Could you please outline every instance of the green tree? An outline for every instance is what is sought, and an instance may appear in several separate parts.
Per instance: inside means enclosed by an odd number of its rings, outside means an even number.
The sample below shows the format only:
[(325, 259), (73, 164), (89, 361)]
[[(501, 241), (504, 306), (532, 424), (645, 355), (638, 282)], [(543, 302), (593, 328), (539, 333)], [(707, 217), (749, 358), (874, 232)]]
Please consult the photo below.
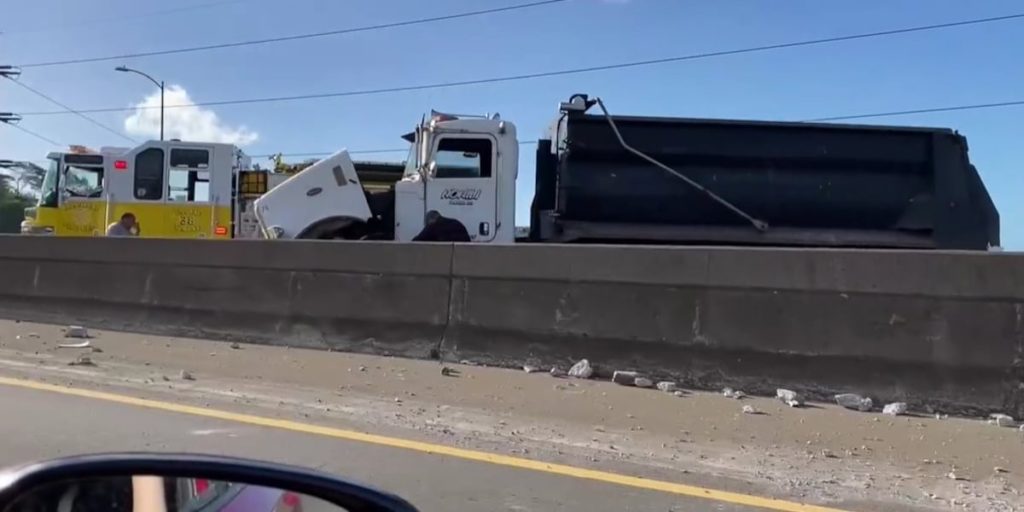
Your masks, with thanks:
[(8, 174), (0, 174), (0, 233), (20, 233), (21, 223), (24, 219), (24, 211), (26, 207), (30, 206), (32, 202), (32, 198), (22, 194), (15, 189), (16, 182), (16, 178)]

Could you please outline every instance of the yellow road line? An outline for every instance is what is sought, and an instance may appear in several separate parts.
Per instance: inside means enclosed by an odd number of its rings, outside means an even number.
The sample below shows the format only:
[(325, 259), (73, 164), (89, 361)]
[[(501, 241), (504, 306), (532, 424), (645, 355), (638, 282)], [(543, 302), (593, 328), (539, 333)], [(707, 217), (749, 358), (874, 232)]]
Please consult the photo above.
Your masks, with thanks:
[(191, 406), (97, 391), (71, 388), (22, 379), (0, 377), (0, 385), (4, 385), (63, 394), (159, 410), (286, 430), (421, 452), (492, 464), (649, 490), (734, 504), (787, 512), (844, 512), (837, 509), (739, 493), (731, 492), (576, 467), (404, 439), (291, 421)]

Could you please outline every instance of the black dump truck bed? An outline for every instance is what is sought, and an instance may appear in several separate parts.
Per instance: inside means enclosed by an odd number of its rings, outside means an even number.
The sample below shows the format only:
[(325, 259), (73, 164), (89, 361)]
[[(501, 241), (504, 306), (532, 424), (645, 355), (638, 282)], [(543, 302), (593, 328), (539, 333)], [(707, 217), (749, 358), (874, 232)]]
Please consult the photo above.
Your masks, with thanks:
[(616, 124), (627, 144), (692, 179), (770, 227), (763, 231), (699, 190), (623, 148), (603, 115), (570, 112), (563, 117), (553, 138), (540, 141), (537, 151), (536, 191), (531, 211), (530, 240), (556, 242), (710, 244), (958, 249), (983, 250), (999, 244), (999, 216), (984, 185), (968, 159), (967, 139), (948, 129), (890, 127), (828, 124), (614, 116)]

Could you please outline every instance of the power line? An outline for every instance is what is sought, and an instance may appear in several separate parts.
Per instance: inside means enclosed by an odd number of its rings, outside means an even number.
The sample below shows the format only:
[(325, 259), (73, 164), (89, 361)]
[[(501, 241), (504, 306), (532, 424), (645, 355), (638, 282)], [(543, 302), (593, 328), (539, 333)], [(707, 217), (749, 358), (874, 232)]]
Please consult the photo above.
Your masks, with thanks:
[[(283, 157), (312, 157), (333, 155), (336, 151), (331, 152), (311, 152), (289, 153), (277, 153), (253, 155), (248, 156), (255, 158), (273, 157), (279, 155)], [(351, 150), (347, 152), (350, 154), (372, 154), (395, 153), (409, 153), (409, 147), (404, 148), (381, 149), (359, 150)], [(539, 140), (525, 140), (517, 142), (520, 145), (528, 145), (537, 143)]]
[[(915, 114), (932, 114), (942, 112), (971, 111), (985, 109), (999, 109), (1008, 106), (1024, 106), (1024, 100), (1018, 101), (1004, 101), (993, 103), (960, 104), (951, 106), (937, 106), (931, 109), (918, 109), (907, 111), (900, 111), (880, 112), (868, 114), (856, 114), (848, 116), (838, 116), (823, 118), (809, 119), (799, 122), (804, 123), (822, 123), (832, 121), (844, 121), (854, 119), (884, 118), (898, 116), (911, 116)], [(365, 150), (349, 152), (349, 155), (380, 153), (409, 153), (409, 147), (403, 148), (395, 148), (391, 150)], [(329, 155), (334, 155), (335, 152), (311, 152), (309, 153), (282, 153), (281, 157), (323, 157)], [(520, 140), (519, 145), (536, 143), (538, 140)], [(271, 155), (254, 155), (252, 158), (271, 157), (277, 154)]]
[(118, 131), (111, 128), (80, 112), (75, 110), (40, 91), (25, 84), (20, 81), (5, 77), (6, 78), (17, 85), (31, 92), (64, 109), (68, 112), (75, 114), (96, 126), (106, 131), (114, 134), (133, 143), (137, 143), (138, 141), (127, 136)]
[[(274, 157), (279, 155), (283, 157), (311, 157), (333, 155), (336, 151), (331, 152), (308, 152), (286, 153), (276, 153), (248, 155), (253, 158), (267, 158)], [(354, 150), (348, 151), (349, 154), (369, 154), (400, 153), (407, 153), (410, 149), (406, 148), (378, 149)]]
[(47, 142), (55, 146), (64, 146), (64, 145), (40, 134), (23, 127), (17, 124), (4, 122), (4, 125), (12, 127), (46, 142)]
[(1018, 106), (1024, 106), (1024, 100), (1020, 101), (1012, 101), (992, 103), (963, 105), (896, 111), (827, 117), (807, 120), (811, 122), (821, 122), (847, 120), (897, 116), (932, 113), (969, 110)]
[[(325, 93), (201, 102), (188, 105), (165, 105), (166, 109), (202, 106), (219, 106), (279, 102), (373, 95), (447, 88), (526, 80), (629, 68), (744, 54), (878, 37), (1010, 20), (1024, 18), (1024, 12), (1005, 16), (976, 19), (940, 24), (936, 24), (866, 33), (729, 50), (718, 51), (663, 58), (643, 60), (612, 64), (486, 78), (425, 84)], [(153, 106), (141, 106), (139, 107), (117, 107), (85, 109), (79, 111), (88, 113), (133, 111), (138, 108), (160, 108)], [(25, 112), (21, 115), (59, 115), (65, 112), (43, 111), (41, 112)]]
[(21, 68), (56, 66), (137, 58), (206, 51), (221, 49), (283, 42), (386, 29), (430, 23), (524, 9), (565, 2), (569, 0), (541, 0), (528, 3), (488, 9), (464, 12), (454, 14), (387, 23), (352, 28), (268, 38), (172, 49), (116, 55), (72, 59), (24, 64), (20, 64)]

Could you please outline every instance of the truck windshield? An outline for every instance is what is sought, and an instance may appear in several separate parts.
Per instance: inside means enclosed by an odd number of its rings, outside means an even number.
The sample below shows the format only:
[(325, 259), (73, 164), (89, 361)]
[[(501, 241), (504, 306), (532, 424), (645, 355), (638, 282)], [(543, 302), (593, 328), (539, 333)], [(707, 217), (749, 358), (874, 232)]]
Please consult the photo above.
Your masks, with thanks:
[(414, 143), (410, 145), (406, 160), (405, 161), (405, 167), (403, 173), (403, 178), (409, 177), (418, 173), (417, 145)]
[(76, 197), (89, 197), (93, 198), (102, 196), (102, 190), (103, 168), (92, 166), (68, 165), (66, 171), (64, 188), (69, 195)]
[(58, 187), (59, 159), (51, 158), (41, 186), (39, 201), (38, 206), (43, 207), (56, 207), (58, 204), (58, 196), (57, 191)]

